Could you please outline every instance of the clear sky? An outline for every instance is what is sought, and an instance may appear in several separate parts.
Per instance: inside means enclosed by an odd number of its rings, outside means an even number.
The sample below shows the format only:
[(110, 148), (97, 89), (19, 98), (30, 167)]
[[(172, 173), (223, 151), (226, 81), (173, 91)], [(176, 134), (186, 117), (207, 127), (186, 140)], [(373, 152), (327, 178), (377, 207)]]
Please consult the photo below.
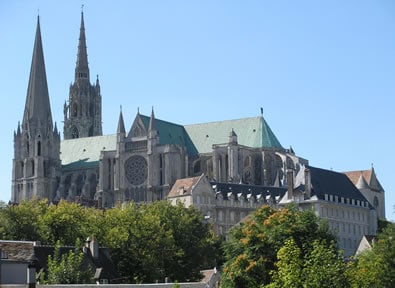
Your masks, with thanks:
[(127, 131), (131, 125), (139, 107), (141, 113), (149, 115), (153, 105), (157, 118), (180, 124), (189, 124), (257, 116), (263, 106), (264, 117), (284, 147), (292, 146), (298, 156), (308, 159), (312, 166), (338, 171), (361, 170), (369, 169), (373, 166), (386, 193), (386, 217), (394, 221), (395, 189), (394, 170), (395, 130), (395, 1), (391, 0), (337, 0), (215, 1), (211, 0), (171, 1), (100, 1), (0, 0), (0, 88), (2, 107), (0, 115), (1, 132), (0, 167), (0, 200), (10, 200), (13, 150), (13, 134), (23, 117), (37, 18), (39, 12), (53, 119), (63, 133), (63, 104), (68, 97), (69, 85), (73, 81), (79, 35), (81, 4), (83, 4), (91, 79), (92, 83), (99, 74), (103, 101), (103, 134), (115, 134), (121, 104)]

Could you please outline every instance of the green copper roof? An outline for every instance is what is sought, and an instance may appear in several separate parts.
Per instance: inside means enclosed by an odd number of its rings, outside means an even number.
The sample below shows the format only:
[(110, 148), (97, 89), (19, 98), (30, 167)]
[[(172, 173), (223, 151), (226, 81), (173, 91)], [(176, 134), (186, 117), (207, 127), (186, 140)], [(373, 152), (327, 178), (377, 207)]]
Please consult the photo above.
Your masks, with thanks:
[[(198, 153), (196, 148), (194, 144), (191, 140), (189, 136), (186, 132), (184, 126), (154, 118), (154, 127), (157, 131), (159, 136), (159, 144), (162, 145), (171, 144), (183, 146), (186, 146), (189, 155), (195, 155)], [(140, 116), (147, 130), (148, 130), (150, 119), (150, 117), (140, 114)]]
[(212, 151), (212, 144), (224, 144), (229, 142), (229, 133), (233, 130), (237, 135), (238, 144), (255, 148), (271, 148), (284, 149), (262, 116), (255, 117), (207, 123), (188, 125), (184, 126), (192, 141), (196, 147), (199, 153), (208, 153)]
[(116, 150), (116, 143), (117, 139), (115, 134), (113, 135), (89, 137), (65, 140), (61, 141), (61, 145), (60, 149), (61, 153), (60, 155), (62, 166), (66, 169), (88, 168), (98, 166), (101, 151), (107, 151)]

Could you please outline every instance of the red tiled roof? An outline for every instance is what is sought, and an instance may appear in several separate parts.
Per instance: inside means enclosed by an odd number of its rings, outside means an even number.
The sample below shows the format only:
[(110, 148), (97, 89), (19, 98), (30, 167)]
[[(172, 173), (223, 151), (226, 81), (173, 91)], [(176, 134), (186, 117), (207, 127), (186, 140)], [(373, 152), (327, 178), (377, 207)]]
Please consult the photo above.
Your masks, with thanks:
[(168, 197), (175, 197), (185, 195), (191, 195), (193, 187), (194, 187), (199, 180), (201, 176), (196, 176), (198, 177), (194, 177), (179, 179), (176, 181), (168, 195)]

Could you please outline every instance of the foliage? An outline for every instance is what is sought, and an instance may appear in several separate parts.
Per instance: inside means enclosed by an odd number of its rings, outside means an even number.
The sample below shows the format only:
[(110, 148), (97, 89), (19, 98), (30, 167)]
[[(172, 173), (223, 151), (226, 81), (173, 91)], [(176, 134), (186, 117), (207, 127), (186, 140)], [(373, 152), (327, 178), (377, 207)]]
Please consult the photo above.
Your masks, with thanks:
[(48, 255), (48, 268), (47, 275), (42, 274), (41, 279), (42, 284), (76, 284), (91, 283), (93, 278), (93, 269), (89, 266), (84, 264), (84, 255), (80, 248), (81, 245), (78, 239), (74, 250), (64, 251), (62, 254), (59, 240), (55, 246), (54, 256)]
[(276, 266), (278, 269), (278, 271), (274, 270), (272, 272), (272, 282), (266, 287), (271, 288), (282, 288), (280, 287), (298, 288), (302, 287), (302, 277), (303, 261), (301, 257), (301, 250), (296, 244), (292, 237), (291, 239), (286, 240), (283, 247), (280, 248), (277, 254), (278, 261), (276, 262)]
[(285, 242), (283, 247), (277, 253), (278, 260), (276, 264), (277, 270), (272, 271), (272, 282), (264, 287), (271, 288), (289, 287), (292, 288), (314, 287), (318, 288), (325, 287), (348, 287), (349, 283), (345, 273), (346, 269), (346, 265), (343, 258), (343, 255), (338, 253), (333, 243), (329, 243), (325, 240), (314, 240), (312, 250), (308, 251), (306, 255), (302, 258), (301, 250), (296, 244), (292, 237)]
[(0, 209), (0, 238), (14, 240), (39, 241), (43, 244), (50, 245), (54, 245), (58, 240), (63, 245), (68, 245), (72, 246), (77, 238), (84, 239), (99, 232), (100, 219), (103, 212), (92, 208), (86, 208), (74, 203), (65, 201), (61, 201), (56, 205), (48, 205), (47, 199), (38, 201), (33, 199), (29, 201), (24, 201), (17, 205), (11, 205)]
[(365, 251), (358, 255), (355, 261), (350, 263), (350, 267), (348, 273), (352, 283), (352, 287), (359, 288), (390, 287), (395, 287), (395, 224), (391, 223), (384, 228), (383, 232), (378, 235), (378, 240), (373, 245), (372, 250)]
[(76, 203), (69, 202), (62, 200), (56, 205), (50, 205), (45, 214), (42, 215), (39, 220), (39, 232), (42, 242), (53, 246), (58, 241), (63, 245), (73, 245), (77, 238), (84, 239), (95, 234), (98, 221), (96, 218), (100, 211), (92, 208), (83, 207)]
[(3, 239), (15, 240), (36, 241), (41, 239), (38, 229), (39, 222), (42, 215), (46, 213), (47, 209), (47, 201), (45, 200), (38, 201), (34, 199), (29, 201), (22, 201), (19, 205), (15, 205), (3, 206), (0, 210), (0, 238)]
[(212, 254), (210, 248), (216, 239), (210, 231), (209, 226), (203, 222), (202, 215), (198, 210), (181, 206), (173, 206), (165, 201), (159, 201), (151, 204), (143, 204), (138, 206), (133, 203), (111, 209), (106, 212), (103, 224), (104, 245), (112, 249), (113, 260), (118, 264), (118, 271), (127, 282), (148, 283), (158, 280), (163, 281), (165, 277), (178, 281), (197, 280), (201, 278), (200, 271), (203, 265)]
[(321, 287), (334, 288), (338, 287), (340, 288), (349, 286), (348, 279), (345, 274), (346, 266), (343, 255), (342, 253), (338, 253), (337, 249), (333, 243), (328, 243), (327, 241), (315, 240), (313, 243), (313, 250), (307, 254), (304, 260), (303, 274), (304, 282), (304, 287), (315, 287), (319, 288)]
[(292, 238), (295, 244), (299, 247), (301, 257), (305, 257), (306, 254), (313, 249), (314, 240), (322, 240), (328, 243), (334, 241), (334, 237), (329, 231), (327, 226), (323, 224), (313, 211), (300, 211), (294, 206), (287, 207), (280, 210), (276, 210), (268, 206), (264, 206), (259, 209), (245, 222), (231, 230), (231, 239), (224, 245), (226, 262), (225, 262), (223, 275), (223, 287), (259, 287), (271, 283), (271, 276), (277, 268), (275, 264), (277, 261), (277, 253), (284, 245), (288, 239)]

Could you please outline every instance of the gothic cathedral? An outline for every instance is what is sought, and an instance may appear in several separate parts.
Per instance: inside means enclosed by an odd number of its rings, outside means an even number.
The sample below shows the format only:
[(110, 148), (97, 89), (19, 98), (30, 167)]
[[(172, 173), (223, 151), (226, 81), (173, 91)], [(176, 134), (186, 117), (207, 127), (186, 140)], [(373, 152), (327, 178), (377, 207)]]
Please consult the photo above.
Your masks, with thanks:
[(205, 174), (209, 181), (228, 183), (240, 183), (273, 187), (284, 187), (287, 181), (286, 170), (291, 169), (297, 173), (308, 161), (295, 155), (292, 149), (284, 149), (261, 114), (255, 117), (189, 125), (184, 126), (155, 118), (153, 108), (149, 117), (138, 112), (128, 132), (126, 131), (122, 111), (120, 111), (116, 133), (109, 135), (102, 135), (102, 103), (99, 81), (91, 85), (86, 44), (84, 17), (82, 12), (77, 59), (73, 83), (70, 87), (69, 98), (64, 105), (64, 124), (63, 131), (64, 139), (60, 141), (60, 134), (52, 121), (50, 102), (48, 92), (39, 21), (38, 21), (23, 121), (17, 128), (14, 138), (15, 153), (13, 163), (12, 190), (12, 202), (17, 203), (24, 199), (45, 198), (55, 202), (63, 199), (103, 207), (109, 207), (125, 201), (148, 202), (166, 198), (171, 188), (177, 179)]

